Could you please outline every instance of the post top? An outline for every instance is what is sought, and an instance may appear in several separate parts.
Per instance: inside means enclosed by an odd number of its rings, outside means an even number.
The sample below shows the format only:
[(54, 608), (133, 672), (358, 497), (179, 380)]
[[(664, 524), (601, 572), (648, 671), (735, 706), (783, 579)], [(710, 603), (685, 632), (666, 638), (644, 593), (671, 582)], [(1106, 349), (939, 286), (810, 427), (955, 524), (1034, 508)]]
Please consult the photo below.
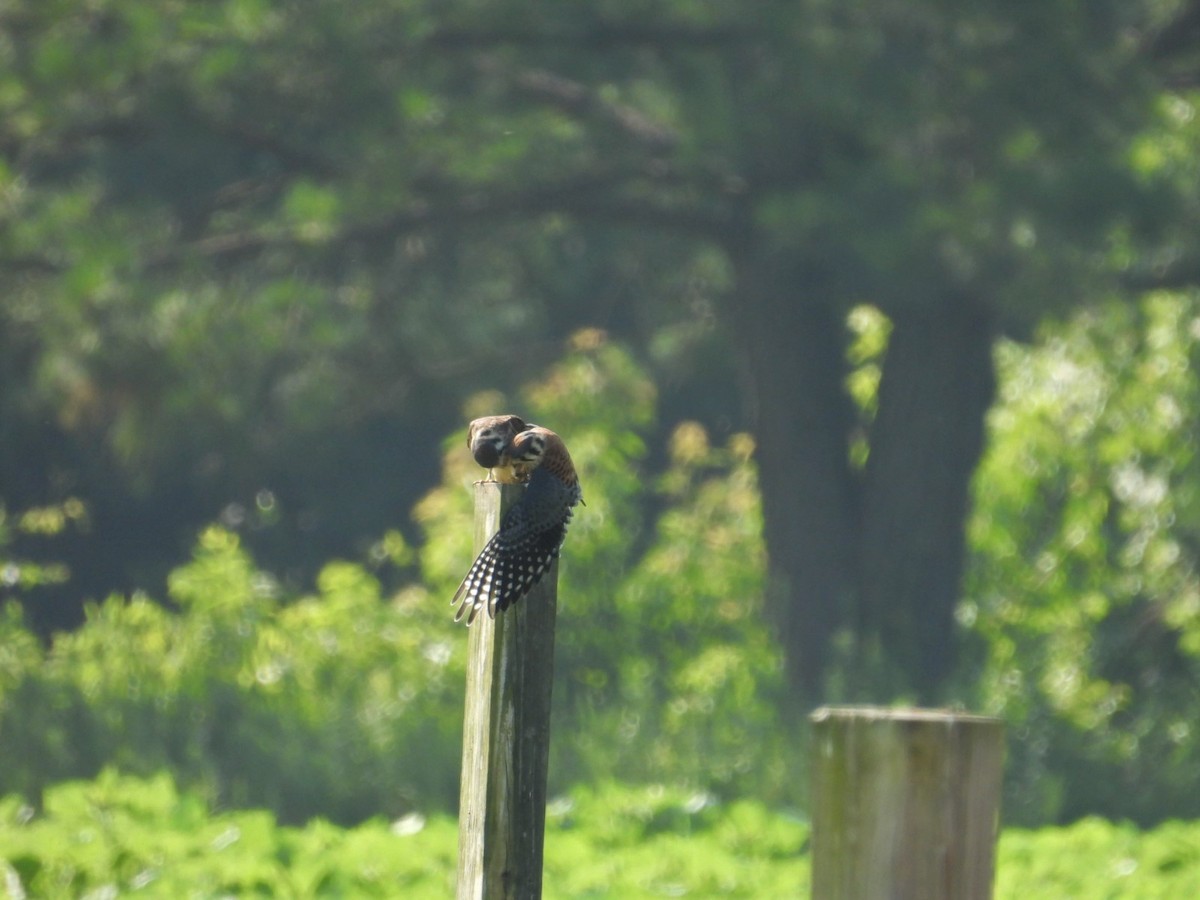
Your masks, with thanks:
[(810, 721), (817, 723), (833, 720), (840, 721), (891, 722), (937, 722), (949, 724), (1003, 725), (1003, 720), (996, 717), (974, 714), (952, 709), (935, 709), (911, 707), (890, 707), (863, 705), (861, 706), (821, 706), (810, 714)]

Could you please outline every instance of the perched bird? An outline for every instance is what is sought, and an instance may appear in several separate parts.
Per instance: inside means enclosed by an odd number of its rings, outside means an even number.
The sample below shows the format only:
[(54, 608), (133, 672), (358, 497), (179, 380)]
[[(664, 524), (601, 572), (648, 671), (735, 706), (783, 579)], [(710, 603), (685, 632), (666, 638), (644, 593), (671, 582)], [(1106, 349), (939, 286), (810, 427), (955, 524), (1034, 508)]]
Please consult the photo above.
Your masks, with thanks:
[(516, 435), (530, 427), (517, 415), (498, 415), (477, 418), (468, 425), (467, 443), (473, 457), (479, 465), (488, 470), (488, 481), (498, 481), (502, 483), (520, 483), (528, 479), (528, 472), (526, 468), (517, 471), (507, 451)]
[(576, 472), (564, 442), (556, 433), (539, 426), (529, 426), (498, 451), (498, 456), (509, 458), (514, 471), (522, 473), (526, 484), (523, 495), (505, 515), (498, 531), (481, 551), (454, 595), (452, 604), (459, 604), (454, 620), (466, 618), (469, 626), (483, 608), (492, 616), (514, 604), (536, 584), (559, 555), (574, 506), (583, 500)]

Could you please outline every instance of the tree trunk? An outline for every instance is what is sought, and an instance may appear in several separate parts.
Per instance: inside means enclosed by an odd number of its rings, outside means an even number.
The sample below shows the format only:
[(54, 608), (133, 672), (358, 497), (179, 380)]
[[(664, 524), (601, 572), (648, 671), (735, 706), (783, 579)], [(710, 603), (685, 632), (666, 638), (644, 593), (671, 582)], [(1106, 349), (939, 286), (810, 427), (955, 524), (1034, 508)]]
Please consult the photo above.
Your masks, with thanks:
[(844, 309), (823, 294), (820, 277), (770, 253), (747, 250), (735, 255), (738, 295), (732, 318), (748, 367), (769, 563), (768, 610), (780, 626), (790, 682), (813, 699), (822, 696), (832, 643), (842, 629), (854, 632), (859, 647), (877, 649), (887, 674), (928, 702), (954, 666), (954, 617), (965, 557), (964, 527), (971, 479), (983, 448), (985, 414), (994, 396), (992, 319), (983, 308), (958, 298), (895, 311), (865, 472), (858, 478), (849, 465), (848, 438), (855, 417), (846, 389)]
[(872, 430), (865, 479), (860, 557), (860, 598), (868, 637), (878, 640), (884, 660), (916, 688), (922, 700), (929, 702), (954, 665), (954, 609), (958, 598), (965, 554), (964, 524), (968, 506), (970, 481), (983, 448), (985, 414), (995, 394), (992, 356), (993, 328), (987, 313), (957, 297), (949, 302), (896, 312), (879, 391), (877, 415)]
[(985, 415), (994, 396), (993, 325), (985, 310), (960, 299), (895, 312), (870, 441), (870, 455), (860, 483), (848, 462), (848, 437), (854, 418), (844, 383), (846, 372), (844, 310), (822, 297), (818, 278), (796, 277), (796, 269), (758, 252), (737, 255), (738, 303), (733, 319), (749, 373), (769, 563), (768, 598), (770, 613), (779, 624), (791, 683), (814, 699), (822, 696), (832, 643), (841, 629), (853, 631), (860, 647), (878, 649), (885, 672), (929, 702), (955, 663), (954, 609), (958, 599), (965, 554), (964, 528), (971, 479), (982, 451)]
[(734, 318), (749, 370), (768, 558), (768, 602), (770, 613), (780, 625), (790, 681), (814, 698), (820, 695), (833, 637), (850, 620), (853, 607), (852, 570), (855, 502), (847, 455), (847, 435), (853, 417), (845, 389), (845, 314), (822, 304), (815, 291), (760, 256), (748, 255), (738, 260), (738, 304)]

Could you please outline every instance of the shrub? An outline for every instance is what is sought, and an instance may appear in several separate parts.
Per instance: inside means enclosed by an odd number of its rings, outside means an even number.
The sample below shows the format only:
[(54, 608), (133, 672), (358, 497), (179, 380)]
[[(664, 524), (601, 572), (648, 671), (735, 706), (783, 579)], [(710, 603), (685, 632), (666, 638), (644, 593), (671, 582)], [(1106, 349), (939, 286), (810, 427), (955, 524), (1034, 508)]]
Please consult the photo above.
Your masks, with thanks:
[(459, 728), (454, 695), (461, 690), (462, 652), (429, 608), (408, 593), (384, 603), (376, 579), (359, 565), (332, 562), (321, 571), (317, 593), (283, 606), (272, 578), (255, 569), (234, 535), (213, 527), (202, 535), (194, 561), (172, 574), (170, 592), (180, 611), (172, 612), (139, 595), (127, 601), (116, 596), (89, 608), (86, 626), (58, 637), (45, 655), (36, 652), (10, 611), (3, 646), (23, 648), (0, 696), (0, 755), (10, 762), (0, 774), (1, 789), (35, 793), (59, 779), (91, 776), (110, 763), (129, 773), (147, 774), (169, 767), (187, 784), (206, 786), (220, 804), (268, 806), (290, 822), (319, 814), (349, 822), (377, 813), (399, 814), (417, 805), (448, 805), (456, 795)]

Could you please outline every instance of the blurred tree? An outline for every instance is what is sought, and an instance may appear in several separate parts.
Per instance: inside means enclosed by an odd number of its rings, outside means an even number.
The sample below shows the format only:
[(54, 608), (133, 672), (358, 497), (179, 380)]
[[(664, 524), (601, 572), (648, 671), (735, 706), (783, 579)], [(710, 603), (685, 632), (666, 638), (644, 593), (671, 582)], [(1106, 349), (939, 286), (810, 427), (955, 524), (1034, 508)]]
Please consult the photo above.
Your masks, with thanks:
[[(283, 573), (311, 574), (328, 555), (354, 551), (403, 515), (437, 475), (436, 441), (458, 421), (461, 397), (483, 385), (513, 386), (561, 354), (566, 336), (579, 324), (599, 324), (654, 344), (664, 371), (692, 369), (687, 357), (712, 353), (712, 325), (694, 321), (720, 268), (686, 239), (631, 235), (609, 222), (582, 227), (554, 211), (568, 194), (539, 185), (543, 174), (566, 177), (584, 143), (564, 115), (497, 102), (493, 75), (473, 51), (451, 55), (430, 33), (441, 19), (412, 5), (315, 3), (274, 8), (253, 1), (206, 5), (119, 0), (99, 3), (10, 3), (0, 16), (4, 37), (0, 258), (10, 286), (1, 299), (0, 490), (13, 508), (44, 505), (78, 493), (96, 525), (92, 537), (63, 547), (76, 581), (59, 606), (33, 602), (30, 615), (44, 630), (76, 619), (79, 595), (154, 583), (184, 553), (197, 526), (214, 518), (250, 533), (261, 551), (274, 548)], [(721, 397), (723, 366), (698, 393)], [(453, 23), (465, 10), (449, 5), (436, 13)], [(662, 298), (658, 307), (635, 302), (646, 292)]]
[[(15, 0), (0, 13), (1, 262), (11, 287), (3, 298), (4, 493), (18, 507), (80, 493), (111, 545), (81, 553), (75, 567), (93, 591), (138, 580), (141, 563), (163, 565), (164, 549), (219, 510), (228, 525), (273, 525), (260, 540), (286, 543), (291, 560), (322, 558), (394, 520), (435, 473), (432, 437), (447, 430), (468, 387), (515, 385), (558, 355), (566, 333), (594, 324), (636, 341), (677, 404), (663, 420), (694, 416), (726, 433), (748, 424), (757, 436), (772, 614), (781, 625), (793, 684), (819, 692), (836, 636), (852, 635), (849, 651), (929, 697), (951, 669), (967, 495), (992, 394), (991, 341), (1094, 294), (1110, 273), (1113, 242), (1137, 248), (1155, 194), (1128, 166), (1130, 144), (1152, 109), (1153, 71), (1170, 52), (1174, 5), (1155, 2), (940, 3), (580, 3), (230, 2)], [(872, 302), (893, 322), (874, 416), (862, 417), (846, 390), (849, 309)]]
[(1200, 298), (1162, 292), (1136, 304), (1089, 310), (1045, 329), (1045, 340), (1030, 348), (1005, 342), (999, 352), (1003, 391), (990, 421), (990, 445), (979, 474), (976, 509), (971, 520), (972, 561), (961, 618), (984, 641), (983, 694), (985, 705), (1002, 713), (1021, 739), (1013, 743), (1010, 769), (1017, 774), (1004, 807), (1011, 821), (1071, 820), (1101, 807), (1111, 816), (1145, 822), (1196, 815), (1200, 760), (1195, 724), (1200, 674), (1200, 463), (1195, 448), (1200, 408), (1195, 368), (1200, 359)]

